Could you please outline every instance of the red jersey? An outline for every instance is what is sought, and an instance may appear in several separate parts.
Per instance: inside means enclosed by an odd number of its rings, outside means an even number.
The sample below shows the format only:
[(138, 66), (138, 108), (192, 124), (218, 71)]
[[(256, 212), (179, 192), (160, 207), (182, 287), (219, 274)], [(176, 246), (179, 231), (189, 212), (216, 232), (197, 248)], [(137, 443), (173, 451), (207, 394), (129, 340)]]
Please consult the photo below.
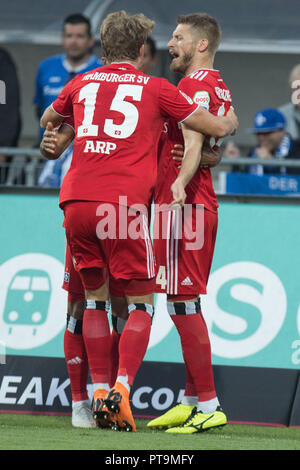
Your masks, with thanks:
[[(232, 102), (231, 97), (231, 93), (223, 81), (218, 71), (209, 69), (199, 69), (188, 76), (182, 79), (178, 85), (179, 89), (193, 99), (194, 102), (203, 106), (213, 114), (221, 116), (226, 114), (230, 108)], [(158, 178), (155, 190), (155, 203), (159, 205), (171, 203), (173, 199), (170, 188), (177, 176), (179, 172), (178, 166), (173, 159), (171, 152), (175, 144), (183, 144), (183, 138), (180, 126), (174, 119), (169, 119), (164, 123), (164, 127), (159, 144), (159, 157)], [(211, 173), (210, 169), (203, 169), (199, 168), (186, 188), (187, 197), (186, 204), (202, 204), (207, 209), (216, 212), (218, 207), (217, 198), (213, 186)], [(218, 149), (221, 140), (205, 136), (214, 150)]]
[(75, 138), (72, 162), (69, 170), (63, 182), (60, 194), (60, 205), (69, 200), (84, 200), (120, 203), (119, 196), (125, 196), (121, 203), (130, 206), (136, 204), (148, 205), (157, 176), (157, 147), (164, 121), (171, 116), (177, 123), (184, 120), (199, 107), (165, 79), (147, 76), (128, 63), (114, 63), (86, 73), (78, 75), (67, 84), (52, 106), (55, 111), (65, 117), (74, 115)]

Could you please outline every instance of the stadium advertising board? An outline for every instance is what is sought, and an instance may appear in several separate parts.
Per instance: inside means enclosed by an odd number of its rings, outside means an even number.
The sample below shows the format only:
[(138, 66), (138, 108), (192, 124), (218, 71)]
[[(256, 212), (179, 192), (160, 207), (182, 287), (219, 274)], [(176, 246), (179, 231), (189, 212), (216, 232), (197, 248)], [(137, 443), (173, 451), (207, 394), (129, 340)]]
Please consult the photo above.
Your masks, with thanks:
[[(300, 320), (299, 269), (300, 255), (297, 245), (299, 233), (300, 207), (294, 204), (274, 204), (221, 202), (219, 212), (219, 229), (207, 295), (201, 298), (203, 312), (208, 326), (212, 347), (212, 357), (215, 371), (221, 366), (284, 369), (298, 371), (300, 362)], [(38, 378), (47, 383), (48, 403), (52, 403), (51, 392), (62, 403), (63, 390), (69, 385), (64, 363), (63, 340), (66, 319), (67, 295), (61, 288), (64, 274), (65, 237), (63, 226), (63, 214), (58, 208), (57, 195), (19, 194), (0, 194), (1, 230), (0, 283), (0, 409), (7, 406), (25, 402), (26, 392), (33, 396), (44, 387)], [(142, 414), (161, 412), (179, 399), (184, 390), (184, 369), (179, 338), (176, 330), (167, 313), (165, 294), (156, 295), (154, 322), (144, 365), (148, 378), (157, 374), (149, 374), (149, 367), (168, 368), (167, 376), (174, 386), (156, 393), (154, 384), (138, 376), (137, 382), (142, 389), (135, 396), (136, 409)], [(22, 356), (27, 365), (26, 378), (22, 379), (19, 364)], [(45, 366), (47, 358), (58, 362), (59, 368)], [(40, 406), (46, 406), (47, 400), (46, 396), (44, 400), (40, 399)], [(65, 403), (66, 408), (71, 405), (69, 398)], [(13, 399), (13, 389), (19, 397)], [(175, 367), (180, 374), (174, 377)], [(48, 377), (51, 369), (54, 375)], [(64, 377), (58, 376), (60, 370)]]

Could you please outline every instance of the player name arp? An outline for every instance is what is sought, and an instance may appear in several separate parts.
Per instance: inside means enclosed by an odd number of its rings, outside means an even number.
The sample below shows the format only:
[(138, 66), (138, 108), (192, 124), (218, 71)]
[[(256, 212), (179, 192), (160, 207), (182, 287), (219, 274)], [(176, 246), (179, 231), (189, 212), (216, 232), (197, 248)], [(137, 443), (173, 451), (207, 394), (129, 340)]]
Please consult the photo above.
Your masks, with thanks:
[(90, 80), (95, 81), (104, 81), (108, 82), (119, 83), (121, 82), (142, 84), (146, 85), (151, 77), (143, 76), (144, 75), (127, 74), (129, 73), (118, 75), (120, 74), (112, 73), (99, 72), (95, 72), (85, 75), (82, 79), (82, 81)]
[(85, 146), (84, 153), (90, 152), (95, 153), (107, 154), (110, 155), (111, 151), (115, 150), (118, 146), (116, 144), (111, 142), (87, 140)]

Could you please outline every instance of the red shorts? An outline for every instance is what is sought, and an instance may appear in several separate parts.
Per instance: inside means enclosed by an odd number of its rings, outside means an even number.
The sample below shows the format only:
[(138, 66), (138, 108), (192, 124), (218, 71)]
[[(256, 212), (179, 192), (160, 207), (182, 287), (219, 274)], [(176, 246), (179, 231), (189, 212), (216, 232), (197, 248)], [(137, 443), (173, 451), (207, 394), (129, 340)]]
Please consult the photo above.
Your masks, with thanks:
[[(89, 268), (107, 268), (110, 274), (112, 295), (120, 294), (123, 290), (124, 294), (131, 295), (141, 295), (150, 293), (154, 291), (154, 283), (155, 269), (152, 243), (150, 238), (147, 217), (141, 214), (134, 213), (128, 213), (127, 208), (123, 208), (123, 213), (117, 204), (94, 202), (77, 201), (68, 203), (64, 206), (66, 233), (67, 239), (75, 264), (75, 270), (83, 275), (84, 271)], [(123, 226), (124, 220), (127, 225), (126, 232)], [(136, 287), (140, 286), (140, 292), (136, 292)], [(133, 285), (132, 280), (136, 280), (137, 284)], [(126, 220), (123, 218), (126, 213)]]
[(68, 244), (66, 241), (65, 263), (64, 278), (62, 288), (68, 292), (68, 301), (73, 302), (85, 300), (85, 292), (80, 275), (75, 269), (70, 249)]
[(185, 209), (181, 211), (175, 210), (156, 213), (154, 223), (154, 251), (157, 265), (156, 284), (155, 293), (166, 293), (170, 295), (189, 295), (193, 296), (202, 294), (206, 294), (206, 288), (211, 267), (213, 256), (217, 230), (218, 220), (218, 214), (207, 210), (200, 206), (189, 206), (189, 210), (185, 211)]

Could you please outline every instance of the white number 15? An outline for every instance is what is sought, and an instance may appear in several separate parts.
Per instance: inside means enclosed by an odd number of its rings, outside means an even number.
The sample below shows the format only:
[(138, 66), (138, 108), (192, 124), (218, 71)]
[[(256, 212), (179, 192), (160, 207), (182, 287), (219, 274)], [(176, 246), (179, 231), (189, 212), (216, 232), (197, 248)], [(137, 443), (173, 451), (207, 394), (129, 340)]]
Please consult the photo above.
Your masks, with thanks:
[[(135, 130), (138, 122), (139, 116), (138, 110), (134, 104), (129, 102), (125, 101), (125, 97), (132, 97), (134, 101), (141, 101), (143, 87), (138, 85), (129, 85), (121, 84), (118, 87), (111, 104), (110, 110), (117, 111), (124, 115), (124, 120), (122, 124), (114, 124), (113, 119), (106, 119), (104, 125), (104, 131), (108, 136), (121, 139), (129, 137)], [(85, 100), (84, 101), (84, 117), (82, 123), (78, 128), (77, 133), (77, 137), (90, 136), (98, 136), (99, 126), (95, 124), (93, 124), (97, 95), (100, 85), (99, 83), (89, 83), (80, 90), (78, 102)]]

